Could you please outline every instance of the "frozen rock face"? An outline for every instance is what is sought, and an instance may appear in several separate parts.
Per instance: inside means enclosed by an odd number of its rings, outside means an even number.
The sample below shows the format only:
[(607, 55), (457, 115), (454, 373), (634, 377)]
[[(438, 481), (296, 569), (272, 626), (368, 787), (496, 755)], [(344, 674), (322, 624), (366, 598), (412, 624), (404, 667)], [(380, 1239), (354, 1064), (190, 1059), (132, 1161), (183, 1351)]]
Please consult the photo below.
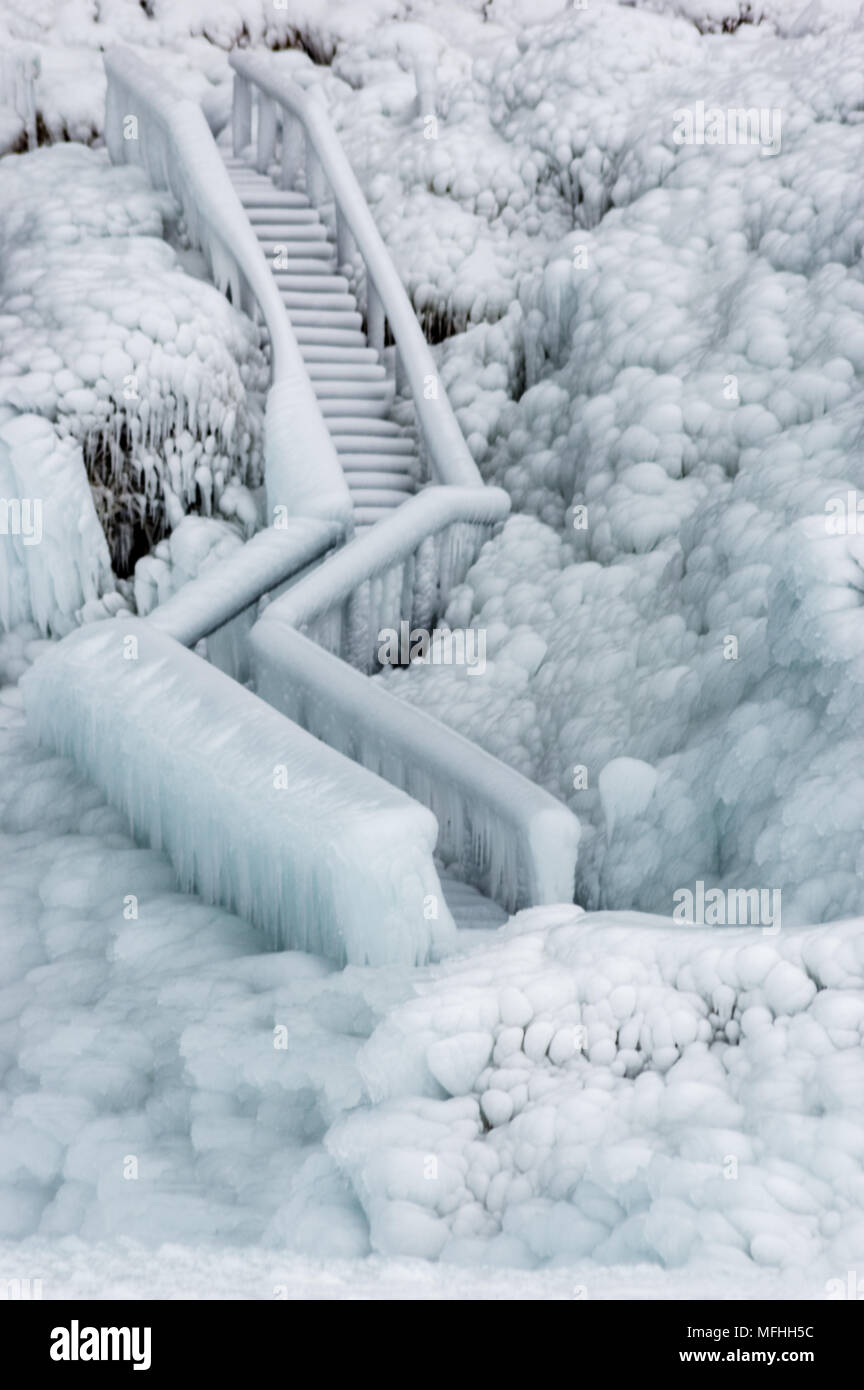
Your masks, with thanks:
[(69, 144), (5, 159), (0, 166), (0, 241), (3, 251), (0, 309), (6, 355), (0, 383), (0, 403), (42, 415), (54, 423), (59, 437), (75, 439), (83, 449), (98, 511), (118, 574), (128, 574), (139, 556), (191, 508), (209, 515), (228, 486), (261, 482), (261, 393), (269, 379), (256, 328), (210, 285), (182, 271), (174, 251), (161, 238), (164, 221), (174, 214), (170, 200), (151, 191), (137, 169), (112, 169), (105, 154)]
[[(861, 30), (784, 41), (762, 28), (708, 41), (675, 24), (671, 67), (641, 71), (634, 56), (623, 127), (590, 114), (591, 92), (617, 86), (627, 50), (612, 11), (603, 7), (525, 33), (507, 86), (499, 58), (501, 119), (546, 152), (545, 176), (584, 189), (573, 216), (583, 222), (552, 251), (543, 270), (522, 276), (517, 304), (495, 325), (477, 325), (441, 350), (442, 378), (486, 477), (507, 488), (520, 512), (484, 553), (451, 605), (450, 621), (487, 630), (487, 675), (473, 683), (444, 668), (386, 673), (398, 689), (563, 797), (589, 826), (581, 847), (577, 899), (588, 906), (628, 905), (668, 914), (676, 890), (696, 882), (782, 890), (784, 920), (806, 922), (858, 912), (862, 906), (858, 812), (863, 796), (858, 654), (861, 645), (859, 495), (864, 479), (860, 427), (864, 398), (864, 300), (857, 108), (864, 97)], [(673, 140), (674, 111), (694, 101), (699, 82), (718, 106), (758, 103), (784, 114), (779, 152), (748, 145), (679, 145)], [(653, 794), (627, 817), (605, 814), (599, 781), (608, 762), (635, 758), (655, 771)], [(544, 71), (559, 126), (554, 140), (528, 78)], [(545, 642), (546, 656), (533, 671), (518, 659), (526, 632)], [(670, 20), (643, 12), (637, 21), (664, 31)], [(827, 87), (814, 73), (817, 53), (833, 75)], [(675, 55), (687, 51), (697, 66), (685, 72)]]
[(481, 1264), (578, 1264), (590, 1291), (593, 1267), (634, 1263), (724, 1271), (807, 1269), (813, 1297), (825, 1297), (826, 1274), (854, 1267), (864, 1248), (857, 1157), (862, 1127), (849, 1116), (864, 1080), (862, 1056), (864, 936), (861, 921), (769, 937), (738, 931), (717, 934), (609, 913), (595, 919), (564, 908), (521, 913), (501, 932), (499, 942), (439, 968), (417, 997), (390, 1010), (357, 1059), (375, 1106), (353, 1112), (330, 1130), (325, 1144), (354, 1182), (368, 1216), (374, 1251)]

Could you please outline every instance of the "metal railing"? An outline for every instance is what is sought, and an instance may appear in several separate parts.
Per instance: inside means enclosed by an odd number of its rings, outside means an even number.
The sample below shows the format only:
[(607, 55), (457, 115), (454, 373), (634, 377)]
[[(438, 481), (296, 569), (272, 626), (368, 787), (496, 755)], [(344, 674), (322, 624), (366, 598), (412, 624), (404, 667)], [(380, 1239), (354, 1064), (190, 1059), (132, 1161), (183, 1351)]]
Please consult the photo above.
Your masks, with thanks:
[(347, 266), (358, 252), (364, 268), (367, 332), (370, 345), (380, 352), (384, 349), (388, 328), (395, 347), (396, 390), (407, 390), (412, 398), (423, 457), (432, 483), (481, 488), (483, 482), (443, 388), (439, 388), (435, 363), (411, 303), (379, 231), (336, 132), (316, 89), (307, 91), (278, 70), (268, 57), (235, 50), (228, 59), (235, 71), (232, 132), (235, 154), (240, 155), (252, 144), (253, 108), (257, 106), (255, 162), (260, 172), (267, 172), (278, 156), (280, 186), (293, 189), (302, 178), (307, 197), (318, 206), (333, 202), (338, 262)]
[(428, 487), (328, 559), (327, 564), (303, 576), (268, 607), (266, 615), (305, 632), (327, 650), (346, 659), (358, 669), (370, 674), (377, 669), (376, 655), (383, 629), (397, 629), (403, 619), (415, 627), (430, 629), (453, 588), (461, 582), (496, 525), (507, 516), (509, 496), (498, 488)]
[(103, 55), (107, 79), (105, 138), (113, 162), (142, 164), (154, 186), (168, 189), (180, 205), (189, 236), (207, 257), (214, 283), (253, 318), (260, 314), (269, 336), (272, 374), (265, 415), (265, 467), (269, 515), (308, 516), (336, 522), (350, 530), (353, 523), (352, 504), (346, 481), (277, 286), (199, 106), (178, 94), (165, 80), (128, 48), (114, 47)]
[[(341, 145), (318, 99), (275, 71), (265, 58), (241, 52), (230, 55), (235, 71), (233, 138), (237, 154), (249, 148), (257, 103), (255, 163), (269, 172), (278, 146), (282, 187), (303, 184), (313, 203), (332, 201), (339, 261), (346, 264), (359, 252), (366, 275), (366, 311), (370, 344), (381, 351), (388, 326), (395, 345), (397, 385), (410, 391), (431, 484), (342, 548), (329, 553), (349, 526), (340, 503), (348, 490), (274, 282), (199, 110), (166, 90), (134, 55), (114, 52), (106, 56), (109, 85), (107, 139), (113, 158), (143, 162), (155, 184), (172, 189), (221, 286), (230, 285), (233, 301), (260, 310), (270, 333), (275, 377), (268, 409), (281, 414), (270, 440), (289, 452), (269, 459), (268, 498), (291, 493), (290, 514), (301, 518), (282, 542), (256, 536), (215, 575), (204, 574), (150, 616), (152, 623), (191, 645), (202, 636), (234, 653), (216, 662), (244, 679), (249, 665), (261, 696), (315, 735), (432, 808), (439, 822), (438, 856), (508, 909), (572, 899), (580, 824), (564, 805), (462, 736), (367, 678), (376, 668), (379, 633), (404, 621), (430, 628), (453, 587), (461, 582), (483, 544), (510, 511), (506, 492), (484, 486), (445, 394), (427, 391), (437, 376), (432, 355)], [(136, 153), (130, 155), (122, 121), (131, 114), (138, 118)], [(267, 593), (272, 599), (256, 622), (258, 600)], [(303, 453), (291, 452), (290, 437), (300, 434)], [(335, 467), (342, 489), (330, 485)]]
[(580, 830), (578, 819), (561, 802), (462, 735), (365, 676), (281, 620), (274, 603), (252, 630), (251, 643), (255, 688), (265, 700), (322, 741), (404, 791), (433, 811), (438, 822), (437, 857), (446, 867), (512, 912), (528, 906), (572, 901)]

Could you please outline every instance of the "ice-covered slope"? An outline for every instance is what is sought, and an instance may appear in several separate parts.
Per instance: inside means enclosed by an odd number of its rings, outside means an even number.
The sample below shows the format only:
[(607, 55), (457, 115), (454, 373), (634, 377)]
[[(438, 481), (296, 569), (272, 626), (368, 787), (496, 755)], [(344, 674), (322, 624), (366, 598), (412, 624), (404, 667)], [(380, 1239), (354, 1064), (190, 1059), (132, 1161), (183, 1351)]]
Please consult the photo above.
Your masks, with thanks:
[[(705, 931), (636, 915), (583, 916), (567, 907), (520, 914), (498, 936), (480, 934), (470, 952), (436, 966), (338, 970), (303, 952), (261, 952), (261, 937), (233, 916), (181, 893), (167, 859), (130, 842), (121, 817), (63, 760), (36, 749), (25, 734), (16, 690), (0, 692), (0, 970), (3, 1095), (0, 1101), (0, 1235), (5, 1255), (45, 1279), (45, 1298), (71, 1286), (106, 1296), (146, 1282), (153, 1251), (164, 1244), (162, 1294), (201, 1287), (189, 1268), (204, 1259), (214, 1275), (209, 1296), (255, 1296), (310, 1272), (294, 1263), (298, 1252), (324, 1262), (316, 1276), (334, 1294), (350, 1272), (327, 1261), (377, 1251), (389, 1258), (356, 1270), (357, 1288), (424, 1289), (427, 1276), (392, 1260), (396, 1251), (521, 1271), (556, 1263), (587, 1296), (767, 1296), (823, 1297), (863, 1257), (860, 1096), (864, 933), (861, 921), (779, 934)], [(22, 639), (0, 638), (0, 679), (14, 678), (40, 650)], [(553, 1281), (509, 1285), (550, 1293)], [(460, 1289), (474, 1283), (467, 1269), (452, 1276)]]
[[(511, 124), (583, 187), (586, 167), (596, 172), (594, 211), (583, 201), (573, 212), (583, 222), (550, 253), (544, 271), (526, 275), (508, 318), (456, 337), (442, 350), (442, 375), (485, 476), (506, 487), (522, 512), (484, 554), (448, 617), (487, 628), (488, 675), (467, 684), (452, 667), (390, 674), (391, 684), (560, 795), (590, 824), (580, 856), (578, 901), (669, 912), (675, 891), (698, 881), (782, 890), (785, 921), (811, 922), (860, 911), (860, 644), (860, 548), (855, 511), (863, 469), (864, 315), (859, 109), (864, 98), (861, 31), (784, 41), (758, 30), (706, 41), (687, 30), (698, 67), (631, 74), (629, 125), (612, 121), (611, 93), (625, 58), (618, 25), (602, 10), (526, 34), (514, 68), (501, 59), (491, 88)], [(673, 113), (709, 82), (710, 101), (777, 105), (784, 116), (779, 153), (748, 146), (673, 146)], [(598, 787), (603, 766), (621, 755), (640, 759), (657, 773), (651, 798), (611, 824)], [(557, 155), (530, 77), (544, 66), (563, 148)], [(586, 126), (592, 94), (609, 84), (608, 121)], [(594, 59), (585, 77), (578, 57), (588, 42)], [(599, 42), (606, 25), (610, 40), (608, 60)], [(602, 212), (602, 197), (625, 205)]]

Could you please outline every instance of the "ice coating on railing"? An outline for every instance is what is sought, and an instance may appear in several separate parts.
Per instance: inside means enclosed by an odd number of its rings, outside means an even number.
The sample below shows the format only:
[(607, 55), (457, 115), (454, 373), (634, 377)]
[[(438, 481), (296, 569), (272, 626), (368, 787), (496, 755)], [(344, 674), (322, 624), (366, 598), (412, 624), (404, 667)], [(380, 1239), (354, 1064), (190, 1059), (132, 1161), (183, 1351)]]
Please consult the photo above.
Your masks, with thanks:
[(506, 517), (510, 505), (506, 493), (495, 488), (430, 487), (403, 503), (398, 509), (329, 558), (327, 564), (305, 576), (273, 602), (265, 615), (306, 631), (329, 650), (343, 656), (365, 671), (373, 670), (378, 632), (407, 618), (420, 627), (430, 625), (446, 596), (463, 578), (495, 524)]
[(292, 628), (267, 615), (251, 631), (252, 663), (258, 694), (326, 743), (402, 789), (435, 812), (439, 826), (438, 854), (442, 861), (509, 910), (556, 902), (572, 902), (580, 824), (566, 806), (474, 744), (413, 705), (404, 702)]
[(227, 623), (265, 594), (273, 591), (305, 566), (337, 544), (342, 533), (338, 526), (322, 521), (292, 518), (282, 526), (273, 526), (260, 531), (232, 554), (186, 583), (183, 587), (149, 614), (149, 621), (184, 645), (191, 646)]
[(308, 950), (351, 964), (419, 963), (452, 939), (455, 930), (432, 862), (438, 827), (431, 812), (307, 734), (253, 694), (144, 621), (127, 616), (79, 629), (42, 656), (21, 683), (29, 724), (38, 740), (73, 761), (129, 819), (136, 837), (169, 854), (182, 887), (233, 910), (262, 930), (273, 947)]
[[(292, 120), (300, 121), (315, 163), (315, 181), (325, 178), (340, 218), (362, 257), (367, 279), (367, 321), (371, 326), (373, 298), (383, 346), (383, 321), (386, 316), (396, 346), (399, 372), (410, 388), (418, 426), (424, 442), (434, 482), (481, 487), (482, 480), (446, 395), (429, 396), (427, 386), (430, 378), (437, 378), (436, 366), (409, 299), (328, 114), (315, 90), (308, 92), (274, 68), (266, 56), (235, 50), (228, 59), (241, 81), (253, 85), (268, 114), (268, 130), (274, 139), (276, 126), (269, 105), (274, 102), (281, 108), (283, 137)], [(241, 86), (236, 93), (246, 104), (248, 89)], [(246, 131), (246, 112), (240, 124)]]
[(143, 164), (154, 186), (168, 188), (179, 204), (191, 239), (205, 254), (216, 286), (230, 293), (232, 303), (254, 317), (259, 310), (270, 338), (273, 374), (265, 415), (265, 460), (269, 520), (280, 507), (290, 515), (312, 516), (352, 525), (353, 509), (345, 478), (274, 279), (224, 165), (202, 111), (194, 102), (182, 98), (164, 79), (129, 49), (112, 48), (103, 56), (107, 77), (105, 136), (112, 161)]

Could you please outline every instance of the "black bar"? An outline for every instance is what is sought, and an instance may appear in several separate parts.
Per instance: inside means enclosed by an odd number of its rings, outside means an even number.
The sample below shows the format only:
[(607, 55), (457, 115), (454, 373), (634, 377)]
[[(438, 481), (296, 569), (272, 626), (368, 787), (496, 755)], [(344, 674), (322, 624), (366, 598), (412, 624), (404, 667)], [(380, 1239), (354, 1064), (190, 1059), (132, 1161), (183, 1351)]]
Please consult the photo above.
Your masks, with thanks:
[[(450, 1303), (442, 1310), (440, 1298), (398, 1303), (363, 1300), (276, 1300), (271, 1302), (37, 1301), (0, 1304), (0, 1321), (6, 1352), (23, 1372), (37, 1372), (60, 1384), (72, 1377), (133, 1376), (133, 1383), (162, 1382), (193, 1371), (197, 1377), (272, 1376), (308, 1379), (312, 1366), (331, 1383), (342, 1365), (353, 1378), (410, 1381), (472, 1365), (486, 1379), (498, 1361), (512, 1379), (520, 1362), (526, 1372), (536, 1357), (536, 1374), (584, 1378), (591, 1366), (616, 1378), (630, 1372), (664, 1378), (671, 1372), (692, 1380), (709, 1370), (758, 1380), (791, 1370), (817, 1376), (824, 1385), (855, 1365), (861, 1327), (860, 1310), (846, 1301), (594, 1301), (580, 1297), (539, 1302), (514, 1314), (505, 1301)], [(127, 1359), (85, 1359), (93, 1349), (103, 1354), (102, 1329), (113, 1329), (103, 1340), (106, 1358), (115, 1350)]]

